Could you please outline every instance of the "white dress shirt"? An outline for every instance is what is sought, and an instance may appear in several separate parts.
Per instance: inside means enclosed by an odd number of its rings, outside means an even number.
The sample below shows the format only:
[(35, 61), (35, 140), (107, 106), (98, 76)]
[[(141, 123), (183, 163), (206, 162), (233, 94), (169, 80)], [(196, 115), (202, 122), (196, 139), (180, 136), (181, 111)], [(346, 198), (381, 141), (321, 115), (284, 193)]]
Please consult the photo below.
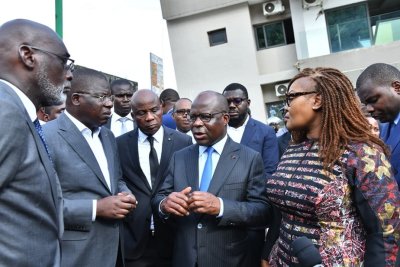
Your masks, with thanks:
[(246, 126), (249, 120), (250, 115), (247, 115), (247, 117), (244, 123), (240, 127), (236, 128), (232, 127), (228, 125), (228, 129), (227, 130), (228, 134), (232, 140), (238, 143), (240, 143), (244, 133), (245, 129)]
[[(112, 116), (111, 117), (111, 124), (110, 129), (113, 133), (115, 137), (122, 135), (122, 131), (121, 133), (122, 127), (122, 123), (120, 120), (121, 116), (114, 112)], [(124, 118), (127, 118), (125, 125), (127, 132), (132, 131), (134, 128), (134, 121), (130, 113)]]
[[(110, 172), (109, 174), (108, 163), (99, 135), (101, 127), (100, 127), (93, 132), (87, 127), (77, 119), (70, 114), (66, 109), (64, 112), (66, 115), (78, 129), (82, 134), (92, 151), (98, 163), (102, 173), (109, 188), (111, 189)], [(96, 217), (97, 200), (93, 200), (93, 204), (92, 221), (94, 221)]]
[[(214, 150), (212, 154), (212, 175), (214, 175), (215, 170), (227, 140), (227, 135), (225, 135), (221, 140), (212, 146)], [(199, 175), (199, 188), (201, 183), (201, 179), (206, 161), (208, 156), (206, 150), (209, 147), (205, 146), (199, 146), (199, 158), (198, 163), (199, 169), (198, 167)], [(218, 198), (220, 202), (220, 211), (217, 217), (221, 217), (223, 214), (224, 207), (222, 199), (218, 197)]]

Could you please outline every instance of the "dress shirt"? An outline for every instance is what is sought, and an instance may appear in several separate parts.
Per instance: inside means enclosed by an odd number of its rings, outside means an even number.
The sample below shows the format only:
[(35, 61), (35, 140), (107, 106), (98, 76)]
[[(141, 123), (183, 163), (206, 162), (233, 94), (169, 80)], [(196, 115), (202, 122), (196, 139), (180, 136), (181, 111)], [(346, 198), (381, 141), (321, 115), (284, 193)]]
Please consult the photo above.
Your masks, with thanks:
[[(214, 173), (217, 165), (227, 140), (227, 135), (225, 135), (221, 140), (212, 146), (214, 149), (214, 153), (212, 153), (212, 176)], [(199, 187), (201, 183), (201, 179), (206, 161), (208, 156), (206, 150), (209, 147), (205, 146), (199, 146), (199, 158), (198, 163), (199, 169), (198, 167), (199, 173)], [(223, 214), (224, 207), (222, 198), (218, 198), (220, 202), (220, 211), (217, 217), (221, 217)]]
[(240, 143), (247, 124), (249, 120), (250, 115), (247, 115), (247, 117), (244, 123), (240, 127), (236, 128), (232, 127), (228, 125), (228, 134), (232, 140), (238, 143)]
[[(122, 117), (118, 115), (115, 111), (111, 117), (111, 124), (110, 129), (113, 133), (115, 137), (117, 137), (121, 135), (122, 122), (119, 119)], [(126, 125), (127, 132), (132, 131), (134, 128), (134, 121), (130, 113), (126, 116), (127, 120), (125, 123), (125, 127)]]
[[(93, 132), (77, 119), (70, 114), (66, 109), (64, 114), (69, 118), (82, 134), (92, 151), (98, 163), (102, 173), (109, 188), (111, 189), (110, 172), (109, 174), (108, 163), (103, 147), (103, 146), (99, 137), (101, 126)], [(92, 215), (92, 221), (94, 221), (96, 217), (97, 200), (93, 200)]]
[(6, 84), (13, 89), (16, 94), (17, 94), (24, 106), (32, 122), (37, 118), (36, 109), (32, 101), (19, 89), (16, 86), (5, 80), (0, 79), (0, 81), (4, 82)]
[(399, 113), (396, 118), (393, 122), (396, 126), (398, 125), (400, 118), (400, 113)]

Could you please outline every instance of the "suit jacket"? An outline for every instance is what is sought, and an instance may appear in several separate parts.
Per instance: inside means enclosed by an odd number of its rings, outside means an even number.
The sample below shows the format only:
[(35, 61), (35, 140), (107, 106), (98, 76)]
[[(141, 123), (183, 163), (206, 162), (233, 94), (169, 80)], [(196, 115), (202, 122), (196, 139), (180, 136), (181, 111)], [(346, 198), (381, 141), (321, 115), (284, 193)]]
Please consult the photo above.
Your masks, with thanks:
[[(390, 145), (391, 153), (390, 161), (395, 177), (400, 189), (400, 123), (398, 123), (390, 132), (390, 137), (385, 142), (389, 147)], [(380, 136), (384, 141), (387, 134), (389, 126), (389, 123), (383, 123), (382, 122)]]
[(264, 163), (265, 175), (268, 176), (275, 172), (279, 159), (279, 153), (277, 140), (275, 132), (272, 127), (266, 125), (250, 117), (248, 122), (246, 126), (240, 143), (253, 149), (261, 154)]
[[(168, 165), (174, 152), (192, 144), (190, 136), (178, 132), (163, 126), (164, 130), (161, 158), (156, 180), (155, 186), (151, 188), (140, 166), (138, 151), (138, 129), (129, 132), (117, 138), (117, 142), (120, 155), (123, 174), (124, 179), (128, 187), (132, 191), (139, 203), (136, 209), (132, 213), (128, 215), (124, 222), (124, 245), (127, 259), (137, 259), (142, 256), (147, 244), (149, 235), (152, 211), (150, 205), (150, 201), (153, 196), (166, 177)], [(159, 246), (157, 248), (161, 256), (166, 258), (171, 257), (172, 251), (173, 227), (159, 221), (156, 209), (154, 218), (155, 228), (155, 236), (156, 242)]]
[(9, 86), (0, 81), (0, 103), (1, 107), (0, 118), (1, 123), (0, 132), (0, 233), (1, 240), (0, 245), (0, 266), (59, 266), (60, 258), (61, 237), (63, 229), (62, 212), (62, 195), (59, 182), (42, 142), (24, 106), (18, 96)]
[(60, 179), (64, 200), (64, 218), (65, 230), (62, 245), (62, 266), (115, 266), (120, 238), (120, 221), (97, 218), (92, 222), (93, 199), (101, 199), (124, 191), (130, 192), (122, 180), (120, 165), (114, 136), (107, 128), (101, 128), (99, 136), (107, 159), (111, 185), (111, 190), (108, 186), (99, 165), (89, 145), (79, 130), (66, 115), (62, 114), (59, 118), (46, 124), (43, 128), (53, 162)]
[[(172, 216), (166, 220), (174, 220), (177, 225), (173, 259), (173, 266), (195, 267), (196, 261), (199, 267), (208, 267), (245, 266), (244, 262), (247, 250), (246, 249), (249, 244), (248, 231), (248, 226), (260, 226), (265, 224), (269, 215), (269, 205), (266, 200), (265, 185), (265, 177), (262, 159), (258, 152), (237, 143), (228, 138), (216, 168), (208, 190), (212, 194), (222, 199), (224, 207), (223, 217), (219, 218), (215, 216), (203, 215), (192, 213), (188, 216), (182, 217)], [(172, 192), (180, 191), (189, 186), (193, 187), (193, 191), (198, 190), (199, 186), (198, 170), (199, 146), (196, 144), (175, 153), (171, 162), (168, 175), (159, 191), (152, 201), (153, 209), (159, 209), (160, 202)], [(163, 214), (159, 214), (162, 219)]]

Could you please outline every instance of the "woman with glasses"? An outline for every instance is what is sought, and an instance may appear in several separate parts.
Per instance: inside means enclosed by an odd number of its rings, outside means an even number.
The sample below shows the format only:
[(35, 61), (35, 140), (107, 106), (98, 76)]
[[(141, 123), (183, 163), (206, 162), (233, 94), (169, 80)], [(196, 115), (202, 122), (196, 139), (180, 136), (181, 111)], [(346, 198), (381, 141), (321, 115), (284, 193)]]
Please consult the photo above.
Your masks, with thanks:
[(400, 234), (400, 202), (398, 190), (388, 159), (388, 151), (383, 142), (370, 132), (369, 125), (359, 106), (351, 83), (345, 75), (336, 69), (328, 68), (311, 69), (307, 68), (293, 78), (289, 85), (285, 119), (287, 127), (292, 134), (292, 143), (283, 155), (276, 172), (267, 181), (267, 194), (270, 202), (280, 210), (282, 217), (278, 238), (273, 247), (268, 259), (270, 266), (305, 266), (302, 257), (293, 253), (292, 242), (303, 236), (309, 238), (321, 256), (323, 266), (361, 266), (395, 266)]

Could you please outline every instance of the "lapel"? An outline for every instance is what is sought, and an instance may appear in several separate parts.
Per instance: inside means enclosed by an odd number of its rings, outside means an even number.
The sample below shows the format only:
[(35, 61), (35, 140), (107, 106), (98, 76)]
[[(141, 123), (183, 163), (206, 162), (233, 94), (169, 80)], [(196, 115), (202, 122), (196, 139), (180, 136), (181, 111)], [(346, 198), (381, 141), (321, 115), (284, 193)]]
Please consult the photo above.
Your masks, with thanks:
[[(108, 186), (102, 173), (99, 165), (90, 147), (80, 131), (78, 129), (72, 122), (65, 114), (61, 114), (58, 121), (59, 129), (59, 133), (64, 139), (72, 148), (77, 154), (88, 166), (94, 173), (107, 190), (111, 193), (111, 191)], [(111, 179), (111, 173), (110, 176)]]
[(240, 146), (239, 144), (235, 143), (228, 137), (225, 145), (217, 165), (211, 181), (209, 187), (208, 192), (216, 196), (217, 196), (221, 188), (230, 174), (239, 158)]
[(199, 170), (198, 166), (199, 154), (199, 148), (198, 144), (196, 144), (189, 147), (188, 152), (185, 159), (185, 163), (183, 163), (185, 166), (185, 177), (186, 175), (188, 181), (188, 185), (192, 188), (192, 191), (198, 191), (199, 189)]
[(388, 140), (386, 139), (389, 126), (389, 123), (381, 123), (380, 126), (380, 138), (386, 142)]
[(246, 126), (240, 143), (244, 145), (248, 145), (248, 143), (252, 140), (254, 133), (255, 135), (256, 130), (256, 126), (254, 120), (250, 117)]
[(103, 149), (107, 160), (110, 179), (110, 183), (111, 189), (112, 194), (115, 194), (118, 190), (116, 182), (118, 177), (114, 177), (115, 173), (115, 168), (117, 167), (113, 164), (115, 163), (114, 158), (114, 150), (113, 150), (110, 138), (107, 132), (103, 127), (100, 131), (99, 137), (103, 146)]
[[(393, 128), (391, 129), (389, 138), (387, 140), (387, 144), (391, 147), (391, 151), (394, 151), (397, 146), (400, 142), (400, 121), (397, 125), (393, 125)], [(387, 128), (389, 127), (388, 125)]]
[(127, 142), (127, 146), (128, 152), (129, 161), (127, 161), (132, 163), (134, 173), (138, 175), (142, 181), (150, 195), (151, 191), (152, 193), (151, 187), (148, 182), (144, 173), (140, 166), (138, 147), (138, 128), (133, 129), (135, 130), (129, 132), (127, 139), (126, 137)]
[(167, 128), (162, 126), (164, 130), (163, 141), (161, 155), (159, 168), (157, 174), (157, 178), (153, 187), (153, 194), (156, 188), (158, 188), (159, 184), (162, 179), (166, 169), (168, 166), (171, 158), (171, 154), (173, 150), (174, 140), (173, 136), (173, 132), (168, 129)]

